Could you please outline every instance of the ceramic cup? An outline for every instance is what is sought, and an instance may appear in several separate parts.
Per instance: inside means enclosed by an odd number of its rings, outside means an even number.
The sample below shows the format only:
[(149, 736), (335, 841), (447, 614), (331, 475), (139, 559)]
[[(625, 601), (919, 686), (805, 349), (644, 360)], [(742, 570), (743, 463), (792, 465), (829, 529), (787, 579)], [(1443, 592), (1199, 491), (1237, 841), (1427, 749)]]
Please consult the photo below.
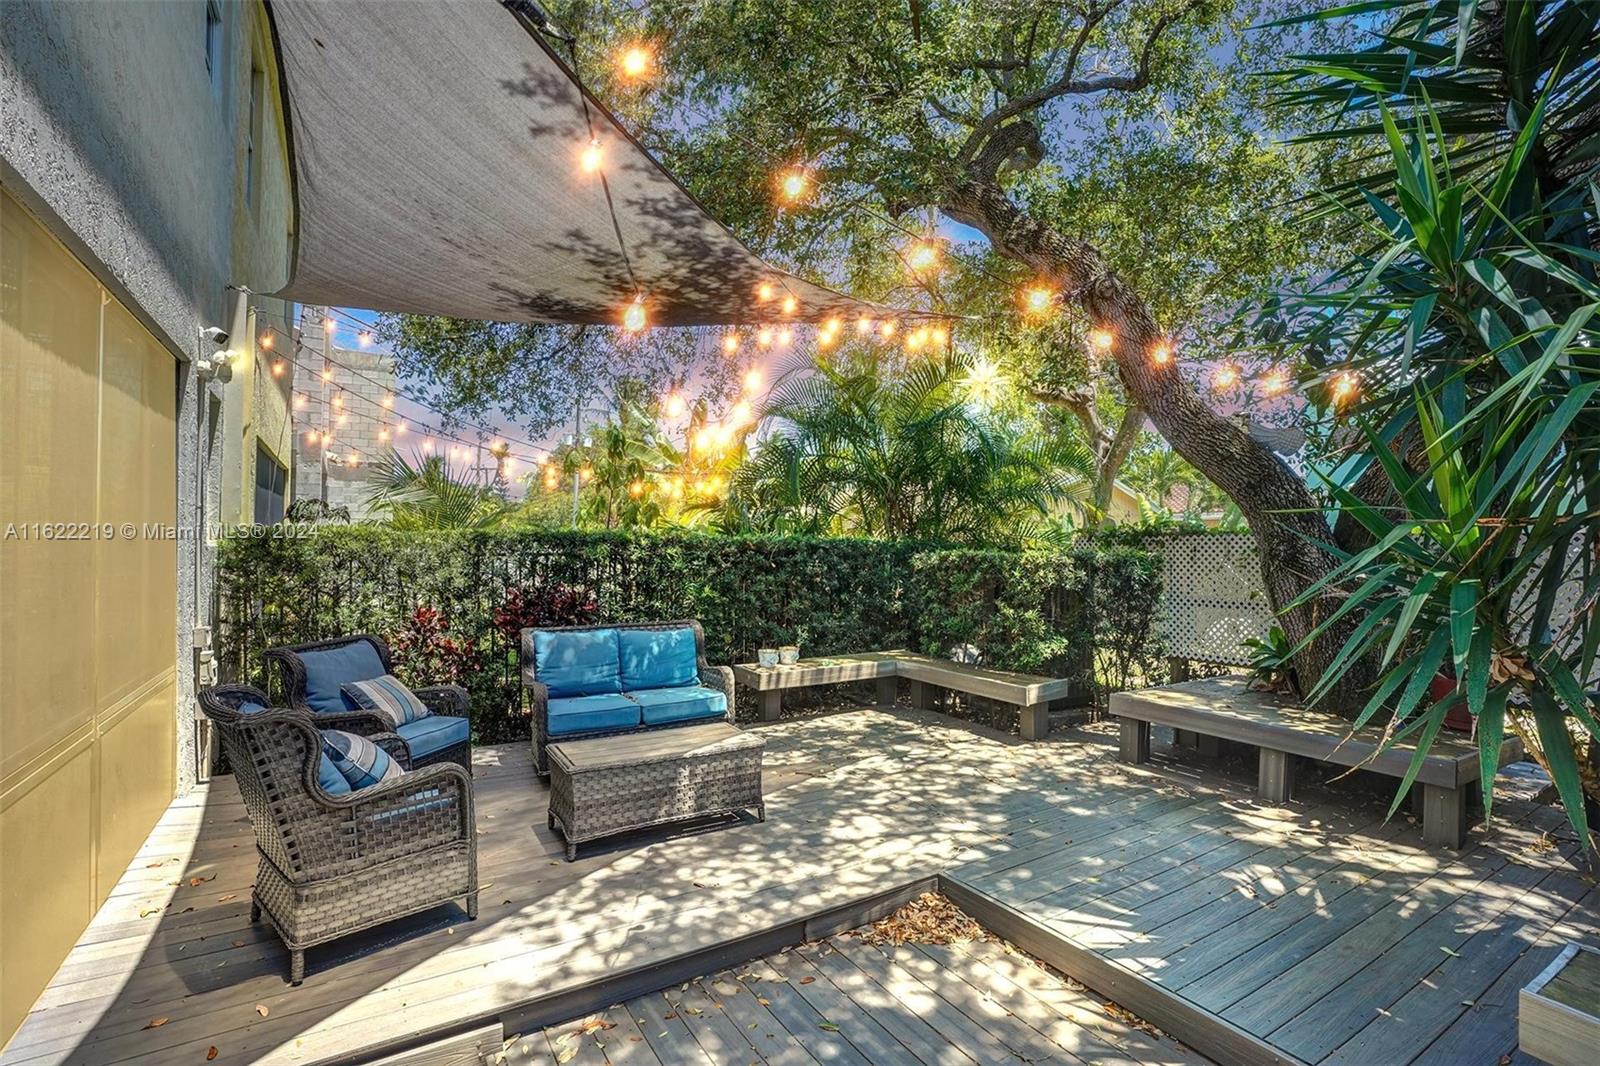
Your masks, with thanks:
[(779, 653), (778, 649), (772, 648), (762, 648), (758, 650), (758, 665), (761, 667), (769, 667), (776, 666), (779, 661)]
[(797, 663), (799, 656), (799, 650), (798, 646), (792, 645), (783, 646), (778, 649), (778, 660), (780, 665), (792, 666)]

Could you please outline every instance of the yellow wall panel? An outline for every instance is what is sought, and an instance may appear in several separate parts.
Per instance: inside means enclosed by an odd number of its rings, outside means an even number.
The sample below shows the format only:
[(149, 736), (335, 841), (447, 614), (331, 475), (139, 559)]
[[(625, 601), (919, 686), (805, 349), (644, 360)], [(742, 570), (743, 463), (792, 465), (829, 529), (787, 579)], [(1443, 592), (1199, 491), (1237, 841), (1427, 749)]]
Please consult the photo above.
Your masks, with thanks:
[(116, 882), (174, 794), (177, 720), (177, 541), (166, 531), (176, 525), (176, 363), (172, 355), (12, 198), (0, 190), (0, 532), (0, 974), (0, 1040), (12, 1032)]
[(131, 709), (105, 726), (99, 740), (97, 796), (99, 828), (95, 906), (103, 902), (171, 800), (172, 754), (176, 742), (174, 710), (176, 700), (175, 671), (170, 668), (154, 685), (133, 700)]
[(93, 718), (93, 665), (85, 662), (85, 637), (91, 634), (95, 592), (93, 541), (44, 538), (73, 531), (55, 523), (92, 523), (96, 517), (96, 453), (101, 289), (91, 274), (8, 197), (0, 196), (0, 441), (0, 535), (0, 575), (0, 708), (0, 777), (8, 777)]
[(0, 941), (5, 955), (0, 961), (0, 1034), (14, 1031), (72, 943), (94, 913), (92, 815), (88, 801), (93, 785), (92, 750), (84, 746), (76, 755), (33, 782), (31, 788), (7, 797), (8, 804), (0, 810)]

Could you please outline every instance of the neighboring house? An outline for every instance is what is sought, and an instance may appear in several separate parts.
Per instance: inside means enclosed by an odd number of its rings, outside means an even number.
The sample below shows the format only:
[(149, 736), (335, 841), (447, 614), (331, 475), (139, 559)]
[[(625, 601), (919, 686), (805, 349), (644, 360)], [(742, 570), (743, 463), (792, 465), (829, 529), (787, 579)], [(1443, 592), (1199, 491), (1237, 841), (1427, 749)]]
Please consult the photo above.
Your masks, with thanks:
[[(207, 641), (215, 524), (255, 512), (253, 477), (261, 427), (277, 432), (271, 396), (260, 391), (251, 319), (283, 314), (277, 302), (255, 300), (243, 290), (275, 292), (287, 278), (294, 208), (271, 27), (259, 1), (138, 4), (138, 18), (105, 4), (7, 3), (0, 15), (0, 526), (0, 974), (0, 1042), (8, 1038), (171, 801), (198, 773), (194, 693), (210, 669)], [(236, 374), (227, 387), (205, 378), (196, 365), (223, 350), (202, 332), (213, 327), (229, 332)]]
[(321, 499), (330, 506), (347, 508), (353, 521), (367, 517), (373, 488), (373, 460), (406, 441), (402, 419), (395, 412), (395, 372), (392, 358), (388, 354), (334, 346), (325, 328), (329, 310), (308, 305), (301, 310), (298, 353), (293, 381), (293, 499)]

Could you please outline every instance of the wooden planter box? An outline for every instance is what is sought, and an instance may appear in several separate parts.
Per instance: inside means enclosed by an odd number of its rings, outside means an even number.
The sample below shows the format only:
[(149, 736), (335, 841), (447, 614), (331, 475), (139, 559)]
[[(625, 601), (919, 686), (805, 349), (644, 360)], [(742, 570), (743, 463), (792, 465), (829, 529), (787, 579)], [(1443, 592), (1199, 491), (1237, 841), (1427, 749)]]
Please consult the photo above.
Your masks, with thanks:
[(1587, 1066), (1595, 1061), (1596, 1048), (1600, 1048), (1600, 951), (1577, 944), (1567, 944), (1547, 968), (1519, 992), (1519, 1050), (1554, 1066)]

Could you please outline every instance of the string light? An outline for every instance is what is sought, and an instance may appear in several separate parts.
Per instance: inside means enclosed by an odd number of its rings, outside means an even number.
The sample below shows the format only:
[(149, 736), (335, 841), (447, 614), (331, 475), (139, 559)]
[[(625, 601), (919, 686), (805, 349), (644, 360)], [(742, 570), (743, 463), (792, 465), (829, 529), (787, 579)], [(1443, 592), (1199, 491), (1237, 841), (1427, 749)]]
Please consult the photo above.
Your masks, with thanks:
[(858, 334), (865, 334), (871, 332), (874, 327), (874, 321), (870, 316), (864, 315), (860, 315), (856, 322), (856, 330)]
[(1107, 328), (1097, 328), (1090, 332), (1089, 339), (1092, 346), (1102, 352), (1110, 351), (1114, 343), (1114, 334)]
[(326, 317), (322, 320), (322, 324), (325, 331), (331, 334), (335, 331), (336, 327), (335, 319), (331, 317)]
[(322, 380), (326, 382), (332, 380), (333, 376), (333, 370), (331, 366), (324, 368), (321, 374)]
[(583, 149), (580, 155), (580, 167), (583, 172), (593, 174), (599, 171), (603, 163), (603, 153), (598, 137), (592, 137)]
[(273, 376), (281, 378), (286, 371), (286, 365), (283, 360), (279, 360), (274, 363), (272, 371)]
[(782, 172), (779, 178), (779, 188), (782, 198), (791, 203), (798, 203), (806, 197), (809, 186), (809, 178), (803, 169), (795, 167)]
[(379, 440), (382, 442), (387, 442), (390, 437), (390, 430), (386, 427), (379, 430)]
[(914, 242), (909, 246), (905, 254), (906, 265), (914, 272), (919, 273), (930, 271), (938, 265), (940, 257), (938, 247), (930, 240), (922, 239)]
[(306, 397), (302, 394), (296, 394), (294, 398), (293, 406), (298, 409), (303, 409), (306, 404)]
[(731, 412), (732, 417), (736, 422), (741, 424), (751, 419), (753, 415), (753, 409), (750, 403), (746, 400), (740, 400), (733, 408)]
[(358, 344), (362, 347), (369, 347), (372, 341), (372, 337), (370, 333), (366, 331), (361, 331), (358, 335)]
[(1238, 383), (1240, 375), (1239, 369), (1233, 363), (1224, 363), (1217, 370), (1214, 376), (1214, 382), (1217, 388), (1222, 389), (1230, 388)]
[(654, 62), (653, 53), (647, 48), (641, 45), (634, 45), (623, 51), (619, 60), (619, 67), (624, 76), (631, 79), (637, 79), (645, 77), (650, 72)]
[(1331, 392), (1336, 403), (1343, 403), (1347, 402), (1355, 397), (1359, 388), (1359, 379), (1354, 373), (1347, 371), (1338, 374), (1333, 378)]
[(1023, 291), (1022, 298), (1023, 306), (1028, 313), (1035, 315), (1042, 315), (1048, 313), (1052, 308), (1056, 295), (1054, 290), (1044, 285), (1034, 285)]
[(1271, 370), (1262, 380), (1262, 389), (1264, 394), (1269, 397), (1281, 394), (1287, 387), (1287, 377), (1281, 370)]
[(790, 294), (784, 297), (781, 306), (782, 312), (786, 315), (792, 315), (798, 310), (798, 300), (794, 295)]
[(771, 300), (775, 294), (775, 286), (770, 282), (763, 281), (757, 286), (756, 293), (757, 300), (761, 302), (766, 302)]
[(892, 319), (884, 321), (880, 327), (879, 332), (884, 339), (888, 339), (893, 337), (897, 329), (897, 323)]
[(260, 347), (265, 350), (269, 350), (273, 347), (274, 341), (274, 336), (270, 331), (261, 335), (259, 341)]
[(666, 414), (672, 418), (681, 417), (687, 411), (687, 402), (681, 394), (675, 392), (668, 395), (665, 406)]
[(428, 438), (423, 441), (422, 452), (431, 454), (434, 450), (434, 442), (432, 438)]
[(395, 429), (396, 436), (402, 435), (406, 433), (408, 428), (408, 424), (406, 421), (402, 420)]
[(1164, 366), (1170, 363), (1173, 357), (1173, 350), (1170, 343), (1163, 340), (1156, 343), (1151, 350), (1151, 361), (1158, 366)]
[(392, 409), (395, 401), (393, 394), (385, 394), (380, 401), (381, 405), (386, 409)]
[(763, 382), (763, 374), (759, 368), (752, 368), (744, 375), (744, 386), (747, 391), (753, 392), (759, 389)]
[(787, 326), (778, 331), (777, 339), (779, 346), (786, 346), (792, 343), (793, 339), (793, 330)]
[(758, 346), (764, 349), (770, 347), (773, 340), (774, 332), (771, 327), (762, 327), (757, 334), (757, 342)]
[(638, 332), (644, 329), (647, 324), (648, 318), (643, 293), (637, 295), (623, 313), (622, 322), (624, 329), (630, 332)]
[(947, 345), (949, 338), (949, 333), (944, 327), (935, 325), (931, 330), (931, 336), (934, 343), (942, 348)]
[(629, 485), (628, 490), (630, 495), (636, 498), (643, 494), (645, 487), (642, 481), (634, 480)]
[(919, 328), (908, 332), (905, 338), (905, 346), (908, 351), (915, 351), (921, 348), (927, 338), (925, 330)]
[(332, 405), (336, 408), (342, 408), (344, 403), (344, 397), (342, 392), (335, 394), (332, 401)]
[(740, 340), (738, 334), (734, 332), (730, 332), (724, 335), (722, 342), (723, 351), (727, 354), (732, 355), (736, 353), (739, 347)]

